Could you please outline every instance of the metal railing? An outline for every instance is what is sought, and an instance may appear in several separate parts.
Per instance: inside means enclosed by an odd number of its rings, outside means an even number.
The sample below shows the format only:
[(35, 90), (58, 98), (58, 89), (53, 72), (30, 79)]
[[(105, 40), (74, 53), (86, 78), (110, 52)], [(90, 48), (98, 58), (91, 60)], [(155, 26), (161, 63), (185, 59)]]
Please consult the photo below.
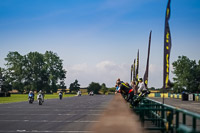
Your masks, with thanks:
[(143, 98), (138, 106), (133, 108), (133, 109), (139, 116), (143, 126), (149, 121), (151, 121), (151, 126), (145, 127), (146, 129), (151, 130), (159, 130), (162, 132), (169, 132), (174, 133), (172, 132), (181, 133), (200, 133), (200, 114), (195, 113), (185, 110), (177, 108), (174, 107), (169, 105), (163, 104), (157, 101), (147, 98)]

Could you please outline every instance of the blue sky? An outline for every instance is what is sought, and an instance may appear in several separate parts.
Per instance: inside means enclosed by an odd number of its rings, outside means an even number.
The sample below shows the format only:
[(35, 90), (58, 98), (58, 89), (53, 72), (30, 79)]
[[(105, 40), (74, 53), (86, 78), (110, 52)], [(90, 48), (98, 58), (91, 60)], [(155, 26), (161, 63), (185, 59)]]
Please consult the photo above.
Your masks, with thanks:
[[(137, 50), (140, 49), (140, 67), (139, 76), (143, 77), (146, 65), (148, 39), (150, 30), (152, 30), (152, 42), (150, 58), (149, 86), (162, 87), (163, 61), (164, 22), (167, 0), (0, 0), (0, 67), (4, 67), (5, 62), (4, 59), (9, 51), (17, 51), (21, 54), (24, 55), (32, 51), (37, 51), (43, 54), (46, 50), (50, 50), (58, 54), (63, 61), (64, 68), (68, 71), (66, 81), (67, 86), (77, 78), (82, 87), (86, 87), (92, 81), (101, 83), (105, 83), (109, 87), (114, 86), (116, 78), (120, 78), (124, 81), (130, 81), (130, 66), (137, 54)], [(179, 55), (184, 55), (194, 60), (200, 60), (199, 48), (200, 36), (200, 0), (171, 0), (171, 17), (169, 23), (171, 31), (172, 43), (172, 47), (170, 61), (171, 63), (177, 59)], [(171, 80), (174, 75), (170, 72)], [(169, 70), (173, 71), (172, 65)]]

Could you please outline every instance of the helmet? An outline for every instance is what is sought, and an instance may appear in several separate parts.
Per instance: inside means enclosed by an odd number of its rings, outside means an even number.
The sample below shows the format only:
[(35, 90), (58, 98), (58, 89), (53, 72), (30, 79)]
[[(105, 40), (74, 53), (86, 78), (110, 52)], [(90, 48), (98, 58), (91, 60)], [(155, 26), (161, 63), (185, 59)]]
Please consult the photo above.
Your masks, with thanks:
[(141, 78), (140, 77), (138, 81), (139, 81), (139, 82), (144, 80)]

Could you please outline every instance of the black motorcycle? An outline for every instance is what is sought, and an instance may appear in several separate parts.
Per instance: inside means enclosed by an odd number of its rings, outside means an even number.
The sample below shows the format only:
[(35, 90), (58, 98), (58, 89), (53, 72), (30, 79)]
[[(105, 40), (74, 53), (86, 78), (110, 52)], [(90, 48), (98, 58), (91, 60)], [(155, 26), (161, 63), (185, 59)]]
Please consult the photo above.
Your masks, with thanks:
[(147, 91), (146, 91), (139, 93), (139, 95), (135, 97), (133, 97), (133, 99), (131, 101), (131, 105), (135, 107), (138, 106), (139, 103), (142, 99), (144, 97), (151, 93), (148, 89)]

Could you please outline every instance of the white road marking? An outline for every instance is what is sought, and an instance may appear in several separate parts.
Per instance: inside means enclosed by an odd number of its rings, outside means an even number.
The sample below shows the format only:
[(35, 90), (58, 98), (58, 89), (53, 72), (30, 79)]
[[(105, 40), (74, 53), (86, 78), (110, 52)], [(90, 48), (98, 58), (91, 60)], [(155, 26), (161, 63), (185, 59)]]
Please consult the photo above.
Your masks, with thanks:
[(92, 115), (96, 116), (97, 115), (98, 116), (103, 114), (1, 114), (0, 115), (4, 115), (5, 117), (5, 115), (14, 116), (19, 116), (17, 115), (21, 116), (19, 115), (23, 116), (24, 115), (24, 116), (29, 115), (27, 116), (32, 116), (36, 115), (37, 116), (41, 116), (39, 115), (43, 116), (46, 115), (44, 116), (53, 115), (57, 115), (61, 116), (70, 115), (86, 115), (84, 116)]
[(0, 120), (0, 122), (42, 122), (55, 123), (60, 123), (58, 122), (67, 123), (92, 123), (101, 122), (99, 121), (86, 121), (88, 120), (84, 121), (59, 121), (51, 120), (53, 121), (45, 120)]
[[(69, 107), (73, 107), (73, 109), (92, 109), (90, 110), (95, 109), (104, 109), (104, 106), (88, 107), (82, 106), (77, 107), (71, 106), (65, 106), (61, 108), (58, 107), (57, 109), (65, 109)], [(7, 109), (11, 108), (20, 109), (38, 109), (35, 107), (25, 107), (27, 108), (21, 107), (1, 107), (1, 109)], [(42, 107), (42, 109), (52, 109), (52, 107)]]
[[(75, 111), (82, 111), (80, 112), (84, 111), (88, 111), (92, 112), (99, 111), (105, 111), (103, 110), (74, 110), (76, 109), (72, 110), (66, 110), (62, 109), (64, 110), (60, 109), (61, 110), (56, 109), (54, 110), (50, 110), (53, 111), (70, 111), (68, 112)], [(25, 111), (34, 111), (32, 110), (25, 110), (23, 107), (22, 110), (7, 110), (11, 112), (14, 111), (15, 112), (20, 111), (18, 112), (22, 111), (24, 112)], [(47, 110), (39, 109), (37, 110), (33, 110), (36, 111), (45, 111)], [(2, 108), (1, 109), (2, 111)], [(4, 107), (4, 109), (5, 109), (5, 108)], [(33, 108), (32, 107), (32, 109), (33, 109)]]
[(29, 130), (31, 131), (23, 130), (0, 130), (1, 133), (13, 133), (14, 131), (14, 133), (18, 132), (29, 133), (38, 133), (42, 132), (47, 133), (91, 133), (94, 131), (57, 131), (43, 130)]

